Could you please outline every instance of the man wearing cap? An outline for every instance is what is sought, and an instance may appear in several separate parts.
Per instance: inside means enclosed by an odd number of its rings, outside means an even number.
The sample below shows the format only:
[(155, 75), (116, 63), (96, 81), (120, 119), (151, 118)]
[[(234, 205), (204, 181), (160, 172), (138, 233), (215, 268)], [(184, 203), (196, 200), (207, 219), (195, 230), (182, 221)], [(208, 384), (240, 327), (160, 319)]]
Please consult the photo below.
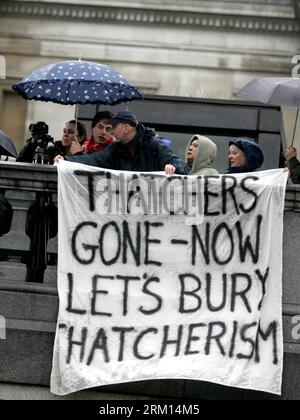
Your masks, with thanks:
[[(178, 157), (162, 142), (155, 137), (155, 133), (150, 129), (145, 127), (139, 123), (135, 115), (127, 111), (121, 111), (114, 117), (105, 121), (112, 126), (111, 133), (117, 142), (111, 144), (102, 152), (87, 154), (79, 156), (66, 156), (65, 159), (72, 162), (76, 162), (92, 166), (101, 167), (109, 169), (146, 172), (157, 171), (165, 171), (169, 176), (175, 173), (184, 175), (188, 173), (190, 169), (188, 165)], [(55, 158), (55, 163), (64, 158), (60, 156)]]

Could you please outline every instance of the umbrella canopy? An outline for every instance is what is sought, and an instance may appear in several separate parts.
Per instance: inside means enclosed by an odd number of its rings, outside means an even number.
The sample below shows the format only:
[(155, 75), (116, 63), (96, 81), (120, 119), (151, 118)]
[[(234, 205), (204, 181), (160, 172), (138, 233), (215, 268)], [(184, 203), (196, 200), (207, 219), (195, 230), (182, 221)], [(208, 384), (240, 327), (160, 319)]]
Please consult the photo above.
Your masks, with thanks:
[(238, 92), (237, 91), (236, 96), (243, 97), (247, 97), (256, 100), (265, 104), (276, 105), (283, 105), (297, 107), (297, 111), (294, 125), (292, 141), (292, 145), (294, 144), (300, 105), (300, 78), (256, 78), (249, 83)]
[(12, 88), (26, 99), (31, 99), (68, 105), (81, 104), (96, 104), (115, 105), (122, 102), (126, 102), (143, 98), (140, 92), (133, 86), (119, 73), (110, 67), (102, 64), (84, 61), (64, 61), (58, 63), (45, 66), (35, 71)]
[(10, 156), (15, 157), (17, 157), (17, 153), (14, 145), (12, 141), (4, 132), (0, 130), (0, 155)]
[(296, 107), (300, 107), (300, 78), (256, 78), (249, 83), (238, 92), (235, 96), (243, 97), (247, 97), (266, 104), (279, 105), (284, 105)]

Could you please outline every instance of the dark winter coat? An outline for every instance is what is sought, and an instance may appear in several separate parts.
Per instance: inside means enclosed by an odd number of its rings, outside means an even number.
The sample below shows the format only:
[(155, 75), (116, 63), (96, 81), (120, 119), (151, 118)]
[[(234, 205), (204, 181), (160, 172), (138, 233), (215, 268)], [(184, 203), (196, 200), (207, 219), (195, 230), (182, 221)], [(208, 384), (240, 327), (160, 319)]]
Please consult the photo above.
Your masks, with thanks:
[(112, 143), (102, 152), (98, 152), (89, 154), (85, 154), (81, 156), (68, 156), (64, 158), (68, 161), (75, 162), (93, 166), (116, 170), (137, 171), (144, 172), (159, 171), (163, 171), (166, 164), (171, 164), (175, 166), (177, 174), (188, 174), (190, 169), (188, 165), (174, 154), (165, 144), (154, 137), (155, 135), (153, 131), (139, 124), (137, 128), (137, 134), (133, 140), (126, 144), (119, 142)]
[(287, 161), (287, 165), (289, 169), (290, 173), (290, 177), (293, 183), (298, 184), (300, 184), (300, 164), (299, 160), (295, 157)]

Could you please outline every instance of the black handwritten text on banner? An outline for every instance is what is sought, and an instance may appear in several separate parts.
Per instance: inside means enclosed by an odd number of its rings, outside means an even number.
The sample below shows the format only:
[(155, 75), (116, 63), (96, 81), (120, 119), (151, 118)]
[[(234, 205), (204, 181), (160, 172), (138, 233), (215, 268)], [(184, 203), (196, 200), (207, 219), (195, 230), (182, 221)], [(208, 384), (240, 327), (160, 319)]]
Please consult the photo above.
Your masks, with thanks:
[(159, 174), (118, 173), (66, 162), (59, 165), (59, 266), (58, 281), (60, 304), (51, 381), (52, 392), (63, 394), (94, 386), (147, 379), (186, 378), (209, 381), (231, 386), (280, 393), (283, 357), (281, 308), (282, 222), (286, 174), (280, 170), (232, 176), (196, 177), (165, 177)]

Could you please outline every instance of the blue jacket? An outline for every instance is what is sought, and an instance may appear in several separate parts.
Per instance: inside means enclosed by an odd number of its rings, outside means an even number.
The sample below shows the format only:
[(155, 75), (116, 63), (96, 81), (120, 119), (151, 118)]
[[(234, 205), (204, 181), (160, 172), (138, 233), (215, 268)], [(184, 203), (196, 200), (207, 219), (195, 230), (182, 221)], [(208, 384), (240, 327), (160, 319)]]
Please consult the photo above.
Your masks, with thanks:
[(240, 139), (230, 141), (228, 146), (235, 145), (244, 152), (246, 160), (245, 164), (239, 167), (229, 167), (226, 171), (226, 173), (233, 173), (252, 172), (260, 168), (264, 161), (264, 157), (263, 153), (258, 145), (252, 141), (244, 138), (238, 138)]
[(107, 147), (104, 151), (76, 156), (67, 156), (64, 158), (68, 161), (81, 163), (86, 165), (99, 167), (116, 170), (138, 171), (142, 172), (163, 171), (166, 164), (171, 164), (175, 166), (177, 174), (187, 175), (190, 169), (183, 160), (179, 158), (162, 142), (154, 137), (154, 132), (140, 124), (137, 126), (137, 135), (130, 143), (124, 144), (117, 142), (113, 143)]

